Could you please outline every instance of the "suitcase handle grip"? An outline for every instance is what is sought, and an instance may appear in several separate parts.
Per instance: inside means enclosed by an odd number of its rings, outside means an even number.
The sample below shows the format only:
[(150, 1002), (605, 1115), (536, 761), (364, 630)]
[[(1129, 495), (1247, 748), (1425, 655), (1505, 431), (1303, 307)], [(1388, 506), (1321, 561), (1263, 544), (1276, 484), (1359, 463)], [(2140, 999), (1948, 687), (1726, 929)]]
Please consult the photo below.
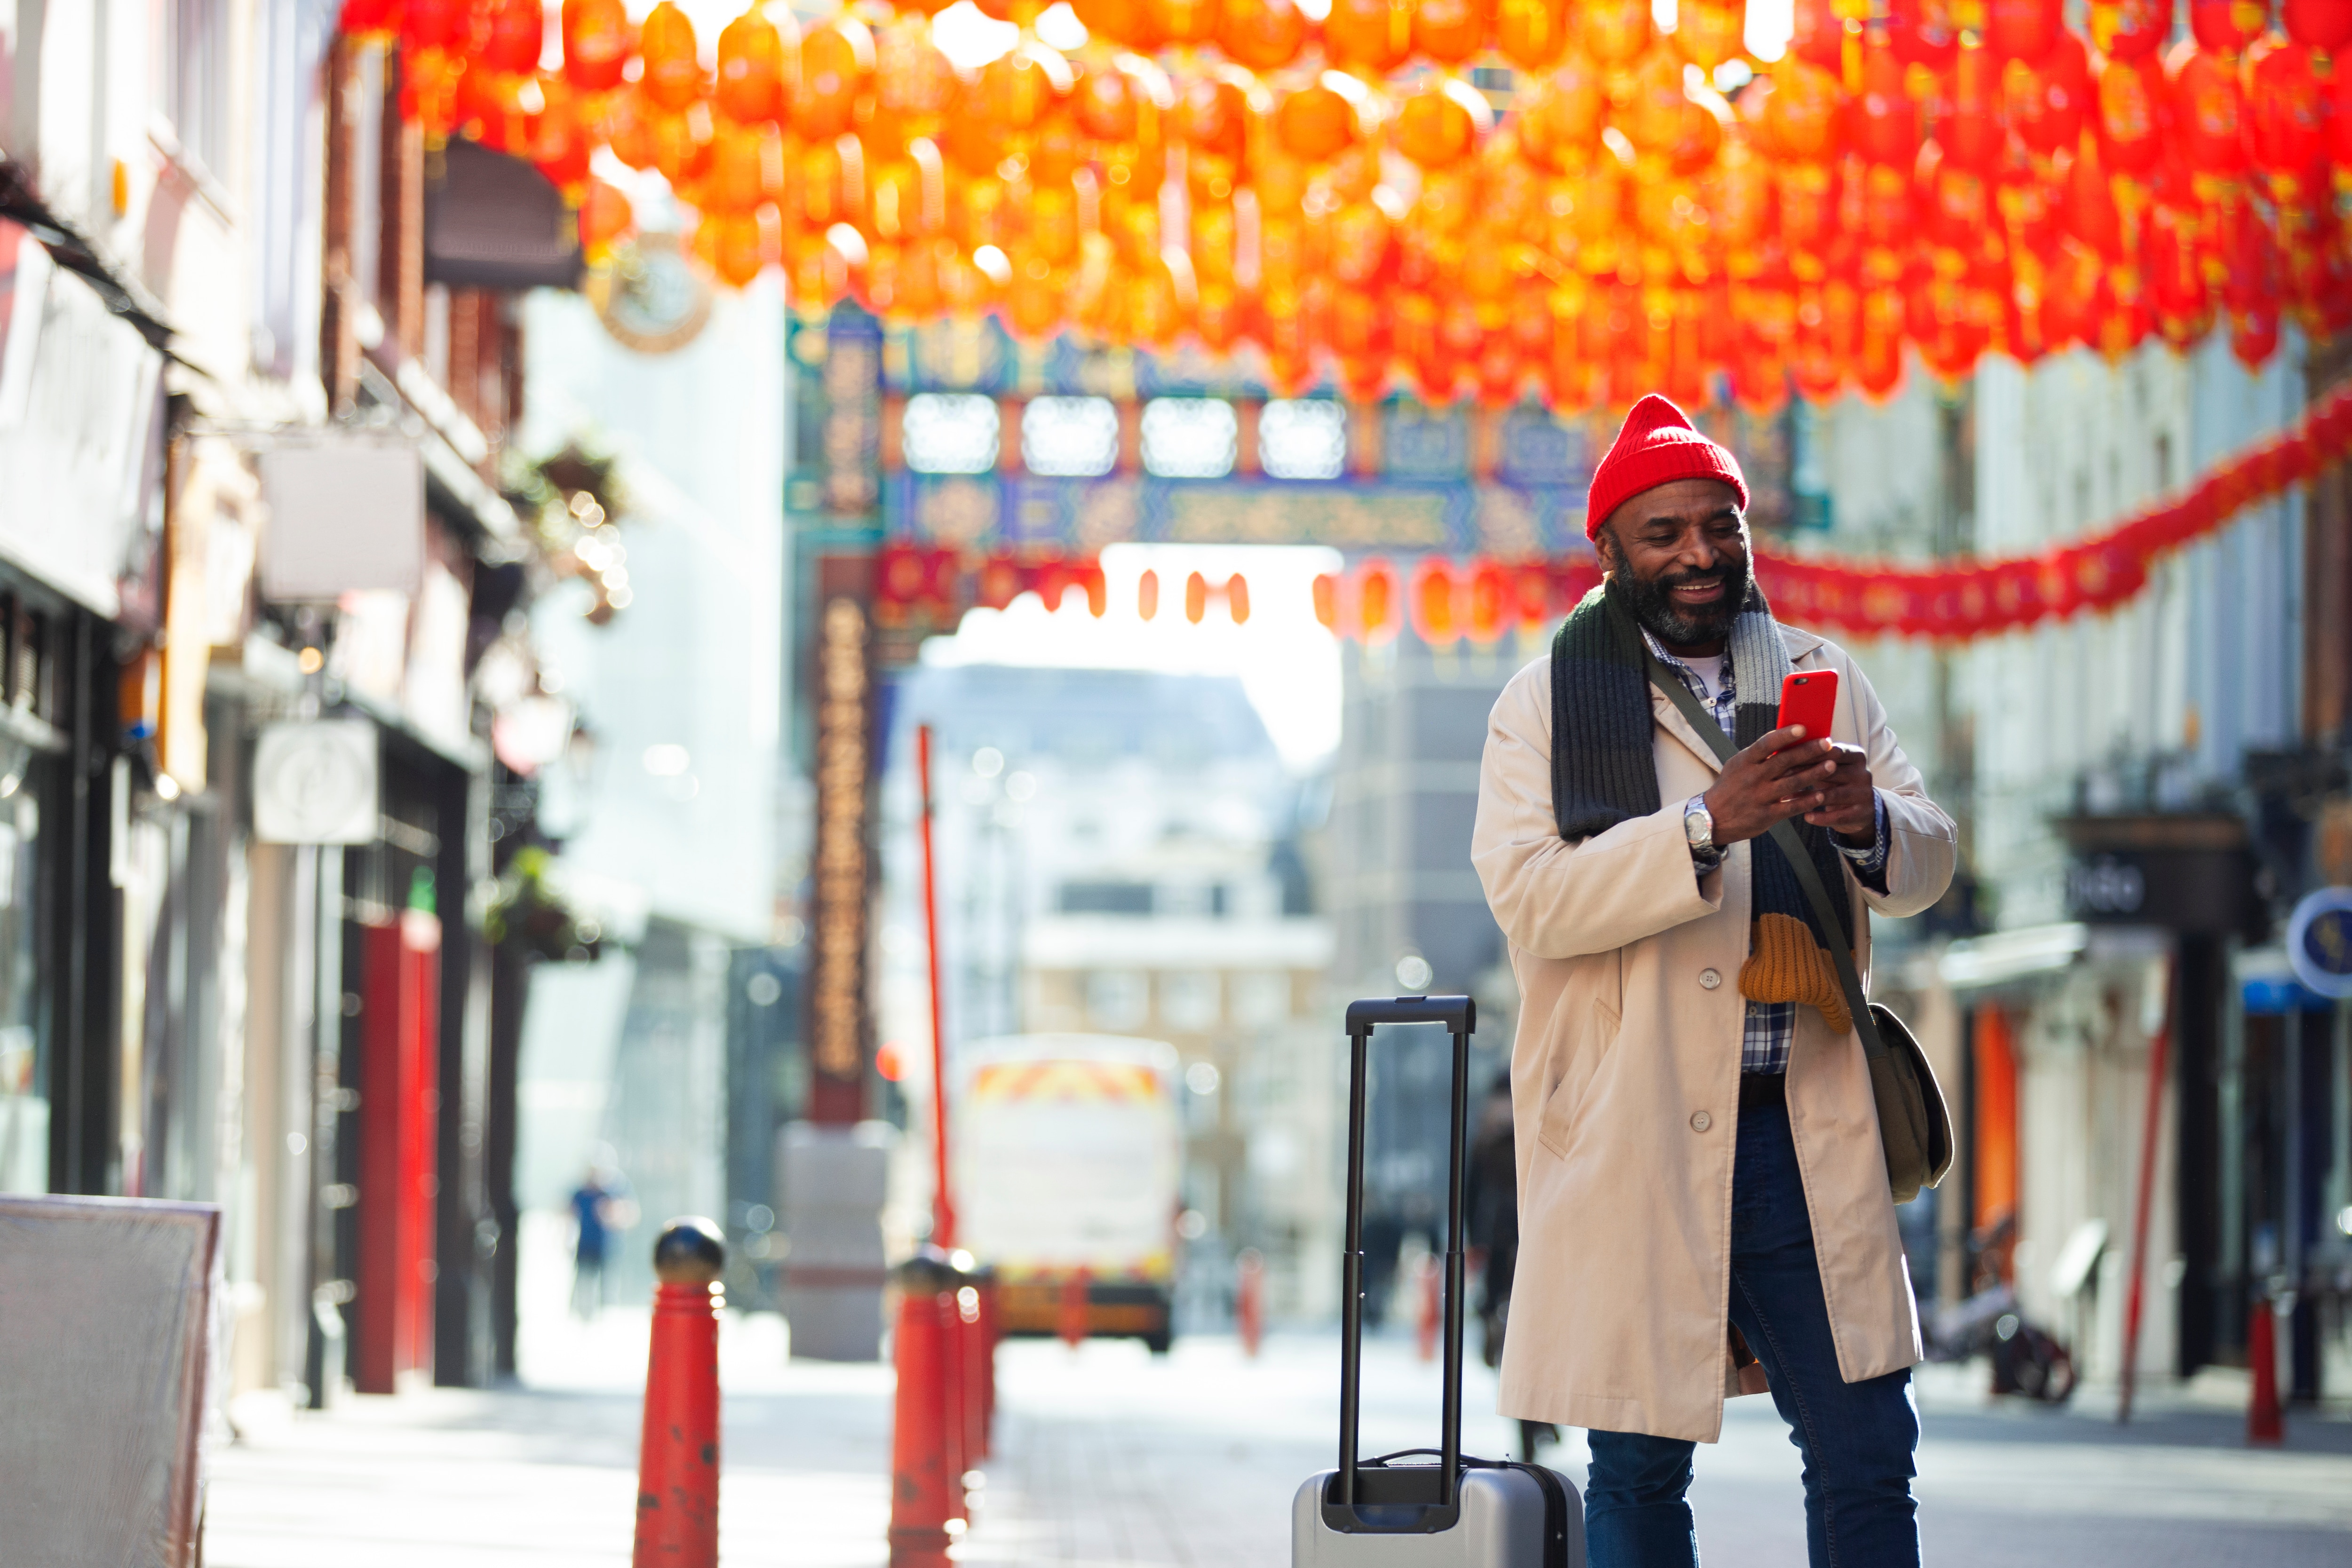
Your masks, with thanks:
[(1456, 1507), (1462, 1404), (1465, 1268), (1465, 1152), (1470, 1038), (1475, 1027), (1475, 1003), (1465, 994), (1357, 999), (1346, 1009), (1350, 1056), (1346, 1210), (1342, 1290), (1340, 1427), (1336, 1506), (1325, 1511), (1336, 1529), (1359, 1527), (1359, 1457), (1364, 1259), (1362, 1239), (1370, 1040), (1377, 1024), (1440, 1024), (1452, 1037), (1445, 1253), (1444, 1262), (1444, 1382), (1437, 1508), (1423, 1528), (1443, 1528), (1437, 1521)]
[(1465, 995), (1425, 995), (1382, 998), (1366, 998), (1350, 1002), (1346, 1010), (1346, 1024), (1349, 1034), (1368, 1033), (1377, 1025), (1428, 1022), (1444, 1025), (1454, 1034), (1468, 1034), (1475, 1030), (1475, 1011), (1474, 999)]

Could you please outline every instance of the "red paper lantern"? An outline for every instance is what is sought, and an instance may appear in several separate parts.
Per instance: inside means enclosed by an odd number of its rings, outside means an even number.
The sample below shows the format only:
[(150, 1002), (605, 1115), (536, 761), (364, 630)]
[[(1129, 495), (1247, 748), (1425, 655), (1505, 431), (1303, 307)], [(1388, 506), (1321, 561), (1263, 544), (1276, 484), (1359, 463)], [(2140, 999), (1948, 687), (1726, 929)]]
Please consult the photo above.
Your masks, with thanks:
[(583, 250), (592, 261), (601, 260), (614, 243), (632, 228), (634, 218), (628, 199), (618, 188), (600, 179), (590, 178), (578, 213)]
[(1320, 163), (1336, 156), (1354, 141), (1360, 131), (1357, 103), (1328, 82), (1319, 81), (1285, 97), (1275, 116), (1276, 137), (1286, 151), (1307, 163)]
[(338, 29), (346, 36), (365, 38), (384, 38), (398, 33), (403, 17), (404, 0), (345, 0), (339, 14)]
[(399, 14), (399, 35), (404, 54), (411, 56), (426, 49), (446, 50), (462, 60), (470, 47), (473, 17), (470, 0), (406, 0)]
[(564, 0), (562, 12), (564, 78), (582, 91), (606, 91), (619, 85), (635, 40), (623, 0)]
[(1472, 565), (1466, 596), (1465, 631), (1473, 643), (1488, 646), (1500, 640), (1517, 616), (1517, 593), (1511, 572), (1490, 558), (1480, 558)]
[(1479, 0), (1416, 0), (1411, 28), (1413, 45), (1422, 55), (1446, 66), (1458, 66), (1478, 51), (1485, 42), (1486, 16)]
[(2190, 28), (2197, 45), (2210, 53), (2232, 58), (2263, 34), (2267, 25), (2269, 10), (2267, 0), (2189, 0)]
[(1496, 0), (1494, 25), (1496, 47), (1514, 64), (1528, 71), (1541, 71), (1561, 55), (1569, 30), (1564, 0)]
[(1582, 51), (1604, 66), (1625, 66), (1645, 54), (1656, 36), (1650, 0), (1580, 0), (1575, 9)]
[(1433, 648), (1450, 646), (1461, 638), (1462, 629), (1455, 607), (1456, 585), (1451, 563), (1442, 557), (1433, 555), (1422, 557), (1412, 571), (1407, 601), (1412, 629), (1422, 643)]
[(1881, 38), (1866, 43), (1863, 57), (1862, 89), (1853, 105), (1851, 123), (1853, 149), (1869, 162), (1908, 170), (1916, 158), (1920, 141), (1919, 108), (1904, 83), (1904, 64), (1892, 47)]
[(545, 108), (529, 124), (529, 155), (542, 175), (572, 199), (583, 195), (589, 175), (592, 150), (589, 131), (583, 123), (577, 95), (562, 77), (543, 74), (535, 79)]
[(1783, 157), (1810, 162), (1826, 161), (1838, 155), (1842, 92), (1836, 76), (1800, 59), (1785, 58), (1772, 71), (1769, 92), (1762, 104), (1762, 123), (1774, 151)]
[(1367, 645), (1384, 643), (1396, 637), (1400, 622), (1399, 590), (1395, 569), (1384, 559), (1373, 558), (1363, 562), (1357, 570), (1353, 597), (1356, 609), (1353, 620)]
[(544, 15), (540, 0), (492, 0), (487, 8), (487, 29), (475, 61), (499, 71), (528, 74), (537, 72), (544, 40)]
[(2168, 54), (2166, 61), (2174, 108), (2173, 131), (2189, 165), (2200, 173), (2224, 177), (2238, 174), (2247, 166), (2243, 131), (2243, 98), (2237, 74), (2221, 56), (2200, 47), (2195, 41), (2184, 39)]
[(2332, 53), (2352, 42), (2352, 0), (2283, 0), (2280, 14), (2281, 25), (2290, 39), (2309, 48)]
[(1793, 0), (1791, 16), (1792, 28), (1787, 54), (1833, 74), (1843, 73), (1845, 28), (1834, 0)]
[(793, 129), (803, 141), (828, 141), (848, 131), (856, 121), (857, 101), (869, 86), (876, 63), (876, 48), (872, 32), (855, 16), (841, 13), (811, 28), (801, 43), (800, 80), (789, 94)]
[(641, 28), (638, 51), (645, 68), (638, 87), (656, 107), (674, 113), (683, 111), (703, 95), (706, 87), (692, 22), (672, 0), (661, 0), (646, 16)]
[(1952, 117), (1948, 128), (1939, 126), (1937, 134), (1950, 159), (1968, 167), (1989, 172), (1998, 162), (2006, 145), (2000, 61), (1987, 48), (1964, 39), (1956, 57)]
[[(1220, 18), (1221, 7), (1217, 0), (1145, 0), (1144, 13), (1160, 42), (1181, 46), (1195, 46), (1212, 38)], [(1006, 19), (1012, 19), (1012, 10), (1008, 5)]]
[(2077, 145), (2094, 94), (2088, 53), (2078, 36), (2063, 31), (2048, 53), (2037, 61), (2012, 60), (2003, 68), (2004, 99), (2010, 124), (2029, 151), (2045, 155)]
[[(747, 10), (721, 30), (717, 46), (717, 77), (715, 98), (720, 110), (741, 124), (773, 122), (783, 113), (787, 59), (797, 44), (797, 27), (790, 38), (757, 7)], [(782, 12), (790, 26), (791, 13)]]
[(2169, 90), (2158, 58), (2151, 57), (2135, 59), (2117, 58), (2105, 61), (2095, 78), (2097, 128), (2108, 169), (2120, 174), (2143, 175), (2154, 168), (2161, 152), (2162, 112)]
[(1402, 62), (1412, 51), (1412, 0), (1332, 0), (1322, 27), (1325, 47), (1333, 65), (1343, 67), (1357, 67), (1383, 74)]
[(1953, 18), (1949, 0), (1890, 0), (1887, 22), (1887, 37), (1896, 56), (1906, 66), (1918, 66), (1937, 73), (1948, 70), (1954, 63), (1959, 45), (1959, 30)]
[(1269, 71), (1288, 64), (1298, 55), (1308, 33), (1309, 22), (1293, 0), (1224, 0), (1217, 24), (1216, 43), (1228, 57), (1255, 71)]
[(2269, 37), (2255, 44), (2246, 56), (2244, 69), (2247, 150), (2255, 166), (2268, 173), (2308, 182), (2327, 154), (2328, 83), (2322, 79), (2308, 46)]
[(1717, 0), (1688, 0), (1679, 7), (1677, 27), (1672, 38), (1675, 53), (1711, 75), (1719, 66), (1743, 55), (1746, 17), (1745, 3), (1724, 4)]
[(1405, 99), (1389, 133), (1396, 149), (1424, 169), (1442, 169), (1460, 162), (1483, 131), (1494, 125), (1494, 113), (1475, 88), (1455, 78), (1444, 78)]
[(1986, 0), (1985, 45), (1994, 58), (2000, 61), (2020, 60), (2031, 63), (2042, 60), (2051, 50), (2063, 28), (2063, 0)]
[(2169, 39), (2175, 0), (2093, 0), (2089, 7), (2090, 41), (2106, 57), (2120, 59), (2145, 58), (2158, 54)]

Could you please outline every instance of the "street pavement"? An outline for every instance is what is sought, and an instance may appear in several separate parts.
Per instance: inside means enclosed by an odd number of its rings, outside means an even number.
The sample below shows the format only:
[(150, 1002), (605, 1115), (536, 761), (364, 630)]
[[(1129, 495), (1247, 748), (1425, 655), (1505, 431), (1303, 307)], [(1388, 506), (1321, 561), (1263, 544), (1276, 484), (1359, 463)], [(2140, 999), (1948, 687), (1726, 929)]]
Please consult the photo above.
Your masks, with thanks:
[[(236, 1411), (241, 1435), (212, 1458), (205, 1562), (212, 1568), (499, 1568), (627, 1562), (646, 1320), (644, 1310), (608, 1309), (592, 1326), (540, 1319), (523, 1368), (529, 1386), (496, 1391), (424, 1390), (310, 1416), (247, 1399)], [(1273, 1568), (1287, 1562), (1289, 1502), (1304, 1477), (1332, 1461), (1337, 1357), (1333, 1335), (1275, 1335), (1254, 1362), (1229, 1338), (1192, 1338), (1157, 1360), (1131, 1343), (1013, 1342), (1002, 1350), (999, 1443), (959, 1560), (1009, 1568), (1104, 1568), (1115, 1564)], [(1922, 1380), (1921, 1518), (1928, 1561), (2057, 1568), (2341, 1564), (2352, 1561), (2352, 1421), (2294, 1412), (2284, 1450), (2248, 1451), (2229, 1384), (2164, 1392), (2131, 1427), (2105, 1419), (2095, 1390), (2065, 1412), (1996, 1404), (1981, 1396), (1982, 1369), (1929, 1368)], [(722, 1562), (731, 1567), (845, 1568), (885, 1562), (889, 1370), (787, 1360), (785, 1328), (773, 1315), (730, 1315), (723, 1336)], [(1805, 1563), (1798, 1459), (1767, 1399), (1732, 1403), (1722, 1444), (1700, 1448), (1694, 1500), (1707, 1563), (1794, 1568)], [(1434, 1439), (1439, 1379), (1405, 1340), (1378, 1339), (1368, 1347), (1364, 1450), (1378, 1453)], [(1492, 1415), (1493, 1375), (1471, 1369), (1465, 1447), (1490, 1457), (1511, 1451), (1516, 1428)], [(1580, 1482), (1584, 1451), (1573, 1434), (1545, 1458)]]

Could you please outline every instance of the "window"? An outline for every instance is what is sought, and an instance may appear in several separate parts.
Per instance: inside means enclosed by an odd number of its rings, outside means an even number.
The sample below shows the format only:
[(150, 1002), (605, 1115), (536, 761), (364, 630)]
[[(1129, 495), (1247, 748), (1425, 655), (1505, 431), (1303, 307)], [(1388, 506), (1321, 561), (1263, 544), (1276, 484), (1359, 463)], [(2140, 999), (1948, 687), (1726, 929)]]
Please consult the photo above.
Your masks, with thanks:
[(1054, 476), (1096, 476), (1109, 473), (1118, 461), (1118, 424), (1116, 409), (1109, 399), (1095, 397), (1039, 397), (1029, 402), (1023, 412), (1021, 431), (1024, 465), (1033, 474)]
[(902, 450), (908, 469), (921, 473), (977, 474), (992, 471), (999, 459), (1000, 413), (994, 400), (977, 394), (922, 393), (908, 399), (902, 424)]
[(1246, 1028), (1266, 1028), (1285, 1022), (1290, 1012), (1290, 978), (1286, 972), (1277, 971), (1237, 975), (1234, 986), (1233, 1007), (1235, 1022)]
[(1141, 418), (1142, 460), (1147, 472), (1159, 477), (1207, 479), (1223, 477), (1232, 473), (1237, 450), (1238, 422), (1231, 404), (1218, 398), (1160, 398), (1146, 403)]
[(1087, 1009), (1093, 1025), (1116, 1031), (1140, 1029), (1150, 1018), (1150, 991), (1148, 977), (1139, 970), (1104, 970), (1089, 973), (1086, 984)]
[(1068, 914), (1103, 914), (1125, 915), (1149, 915), (1153, 910), (1152, 886), (1149, 883), (1113, 882), (1072, 882), (1063, 884), (1058, 900), (1061, 912)]
[(1198, 1033), (1214, 1028), (1221, 1012), (1219, 977), (1213, 971), (1167, 973), (1161, 977), (1160, 1019), (1170, 1030)]
[(228, 27), (226, 0), (164, 0), (165, 36), (163, 60), (165, 110), (184, 151), (206, 172), (218, 174), (226, 150)]
[(1260, 461), (1268, 476), (1289, 480), (1328, 480), (1339, 477), (1344, 471), (1347, 453), (1345, 406), (1332, 399), (1271, 400), (1262, 409), (1259, 429)]

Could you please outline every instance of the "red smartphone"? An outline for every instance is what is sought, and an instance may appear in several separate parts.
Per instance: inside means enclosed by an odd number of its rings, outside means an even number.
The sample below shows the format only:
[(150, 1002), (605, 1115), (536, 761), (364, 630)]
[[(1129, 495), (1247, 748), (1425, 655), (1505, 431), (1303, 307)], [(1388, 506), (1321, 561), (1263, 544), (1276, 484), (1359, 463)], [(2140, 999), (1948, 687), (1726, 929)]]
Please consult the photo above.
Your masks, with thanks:
[(1803, 726), (1808, 741), (1831, 737), (1839, 677), (1835, 670), (1820, 670), (1790, 674), (1783, 678), (1777, 727)]

